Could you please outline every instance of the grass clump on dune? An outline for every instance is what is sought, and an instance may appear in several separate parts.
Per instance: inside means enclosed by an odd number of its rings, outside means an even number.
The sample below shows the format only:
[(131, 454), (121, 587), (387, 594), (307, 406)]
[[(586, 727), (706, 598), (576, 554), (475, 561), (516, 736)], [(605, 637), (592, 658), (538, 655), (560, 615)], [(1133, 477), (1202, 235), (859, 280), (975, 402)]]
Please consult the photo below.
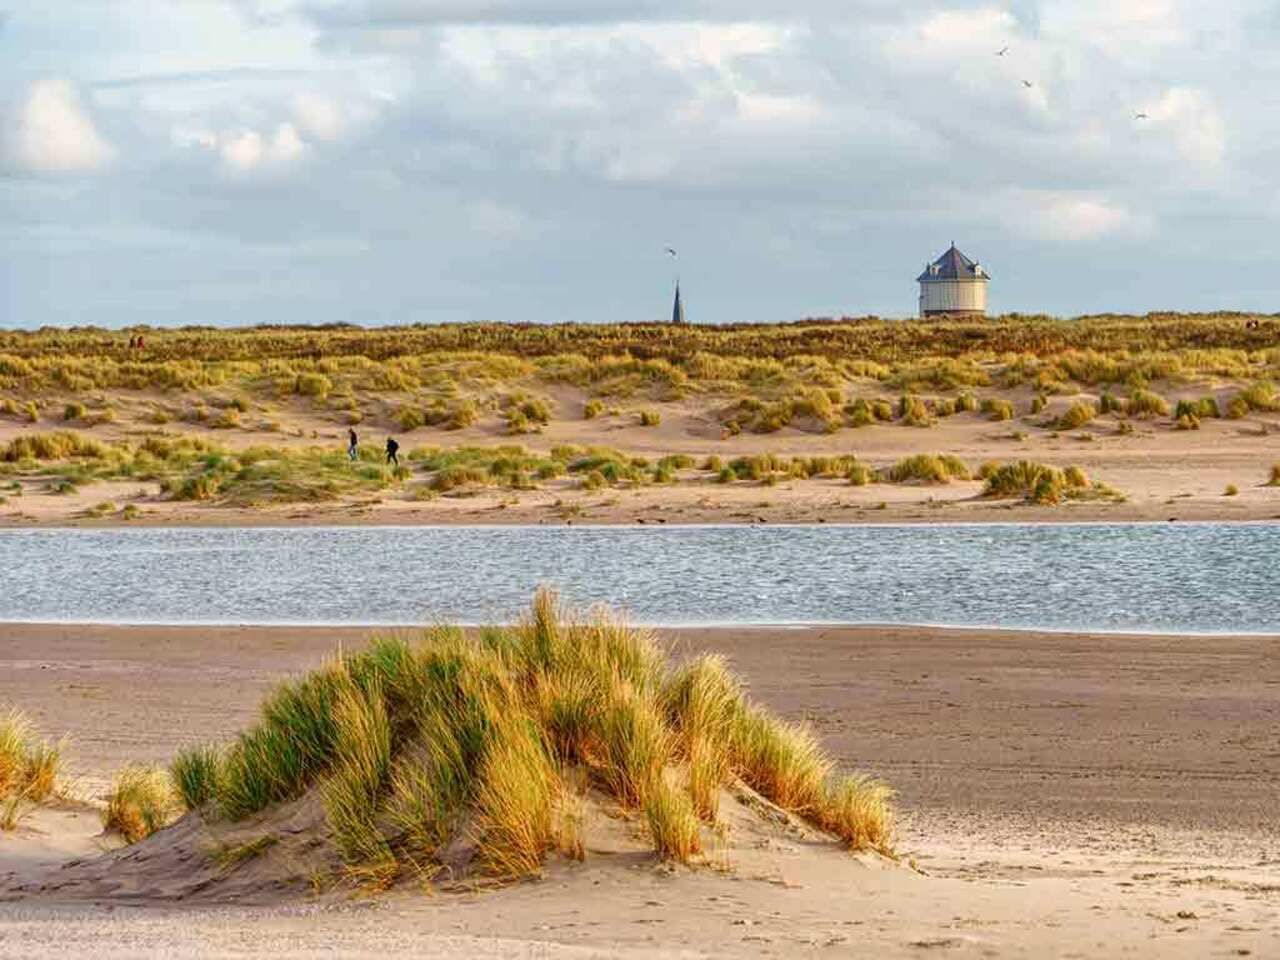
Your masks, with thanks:
[(1015, 411), (1011, 402), (1000, 398), (985, 398), (982, 403), (981, 410), (993, 421), (1005, 421), (1013, 419)]
[(583, 857), (582, 827), (586, 792), (615, 804), (622, 816), (641, 820), (659, 856), (687, 863), (704, 849), (701, 831), (717, 821), (722, 790), (737, 780), (858, 849), (892, 850), (888, 790), (872, 779), (831, 779), (832, 764), (808, 729), (783, 722), (745, 697), (740, 683), (719, 657), (703, 657), (673, 669), (650, 632), (624, 624), (603, 610), (582, 618), (563, 610), (552, 593), (540, 592), (522, 622), (470, 636), (446, 626), (427, 631), (418, 643), (386, 638), (277, 689), (263, 705), (260, 721), (227, 746), (190, 748), (174, 764), (174, 779), (185, 804), (209, 816), (237, 820), (318, 789), (333, 845), (355, 881), (380, 888), (407, 870), (429, 877), (441, 866), (446, 850), (473, 848), (476, 862), (497, 877), (536, 875), (550, 851)]
[(1123, 499), (1122, 495), (1105, 484), (1093, 482), (1079, 466), (1070, 466), (1064, 469), (1032, 461), (1023, 460), (1000, 465), (984, 465), (985, 481), (983, 496), (997, 498), (1020, 497), (1031, 503), (1043, 505), (1058, 504), (1065, 500), (1080, 500), (1084, 499), (1116, 501)]
[(1094, 419), (1097, 415), (1097, 410), (1092, 403), (1081, 401), (1073, 404), (1056, 420), (1056, 428), (1063, 430), (1068, 430), (1080, 427)]
[(101, 817), (104, 829), (119, 833), (128, 843), (134, 843), (147, 837), (168, 824), (177, 812), (177, 801), (169, 775), (164, 771), (153, 767), (131, 766), (121, 771), (116, 777)]
[(1165, 399), (1152, 391), (1142, 388), (1133, 390), (1127, 402), (1127, 411), (1131, 416), (1142, 417), (1165, 416), (1169, 414), (1169, 405)]
[(895, 483), (945, 484), (953, 479), (966, 480), (970, 478), (971, 474), (964, 462), (955, 456), (947, 454), (919, 454), (900, 460), (889, 469), (888, 478)]
[(33, 723), (20, 711), (12, 709), (0, 715), (0, 829), (13, 829), (29, 806), (47, 801), (58, 788), (58, 780), (62, 767), (63, 743), (40, 739)]
[(182, 751), (170, 766), (170, 774), (179, 797), (186, 809), (191, 810), (202, 808), (214, 799), (218, 790), (217, 779), (220, 761), (220, 751), (214, 745), (198, 745)]

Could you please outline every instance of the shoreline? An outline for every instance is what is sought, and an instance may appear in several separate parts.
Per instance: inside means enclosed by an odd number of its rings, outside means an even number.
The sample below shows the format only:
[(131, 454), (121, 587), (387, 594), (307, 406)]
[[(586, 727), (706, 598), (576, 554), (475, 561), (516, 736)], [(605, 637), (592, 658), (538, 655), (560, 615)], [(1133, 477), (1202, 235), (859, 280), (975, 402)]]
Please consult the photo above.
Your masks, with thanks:
[[(667, 530), (736, 529), (761, 525), (753, 522), (734, 523), (721, 520), (669, 522), (639, 522), (632, 520), (553, 523), (509, 522), (410, 522), (374, 519), (366, 523), (316, 521), (300, 523), (190, 523), (184, 518), (183, 522), (160, 521), (150, 523), (109, 519), (97, 519), (80, 523), (57, 522), (25, 525), (0, 523), (0, 534), (14, 530), (30, 530), (64, 532), (143, 529), (148, 530), (291, 530), (295, 529), (332, 530), (390, 529), (395, 530), (446, 530), (469, 529), (485, 530), (596, 529), (648, 531)], [(924, 526), (961, 529), (979, 529), (1013, 527), (1163, 527), (1175, 522), (1183, 526), (1280, 526), (1280, 515), (1272, 517), (1179, 520), (1087, 518), (1083, 519), (957, 520), (908, 518), (900, 520), (782, 521), (768, 525), (775, 529), (883, 529)]]
[[(1217, 631), (1167, 630), (1148, 628), (1126, 630), (1094, 627), (1005, 626), (985, 624), (873, 621), (724, 621), (654, 622), (628, 619), (630, 625), (653, 630), (661, 634), (677, 631), (706, 631), (715, 633), (769, 631), (796, 633), (818, 630), (915, 630), (957, 635), (967, 634), (1014, 639), (1023, 636), (1051, 636), (1162, 640), (1173, 638), (1205, 640), (1280, 640), (1280, 631), (1221, 630)], [(329, 631), (417, 631), (429, 629), (434, 625), (426, 622), (360, 621), (193, 621), (85, 619), (5, 619), (0, 616), (0, 638), (5, 630), (76, 627), (89, 628), (118, 628), (125, 631), (156, 629), (191, 630), (250, 630), (273, 631), (316, 630)], [(447, 625), (472, 630), (505, 625), (501, 622), (452, 620)]]

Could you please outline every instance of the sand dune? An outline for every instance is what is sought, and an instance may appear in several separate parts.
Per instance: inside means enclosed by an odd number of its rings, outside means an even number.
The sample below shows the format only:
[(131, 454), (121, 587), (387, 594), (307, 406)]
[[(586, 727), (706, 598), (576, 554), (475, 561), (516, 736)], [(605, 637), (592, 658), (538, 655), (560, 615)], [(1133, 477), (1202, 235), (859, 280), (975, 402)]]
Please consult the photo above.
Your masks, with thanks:
[[(303, 958), (333, 951), (359, 957), (411, 950), (442, 956), (922, 956), (1268, 956), (1280, 951), (1280, 682), (1273, 639), (1084, 636), (1002, 632), (832, 628), (821, 630), (699, 630), (672, 639), (682, 649), (721, 649), (751, 682), (754, 694), (788, 716), (812, 718), (841, 762), (882, 774), (902, 790), (901, 866), (740, 827), (734, 833), (731, 871), (669, 869), (599, 844), (583, 865), (554, 861), (543, 880), (502, 889), (428, 896), (405, 889), (373, 902), (331, 889), (318, 896), (264, 885), (252, 866), (226, 889), (255, 905), (203, 906), (174, 901), (163, 871), (106, 871), (91, 859), (104, 844), (96, 818), (82, 808), (40, 813), (15, 834), (0, 835), (0, 868), (9, 901), (0, 905), (0, 956), (43, 956), (84, 948), (102, 956), (217, 955), (256, 950)], [(28, 710), (46, 731), (73, 737), (72, 774), (90, 799), (124, 761), (166, 759), (184, 742), (229, 734), (247, 723), (263, 690), (281, 675), (312, 667), (340, 640), (354, 644), (366, 631), (333, 629), (63, 627), (7, 625), (0, 629), (0, 699)], [(198, 857), (180, 877), (191, 887), (211, 868)], [(79, 889), (14, 890), (58, 883), (57, 876), (87, 884)], [(63, 871), (52, 865), (69, 857), (83, 862)], [(145, 845), (112, 857), (137, 857)]]

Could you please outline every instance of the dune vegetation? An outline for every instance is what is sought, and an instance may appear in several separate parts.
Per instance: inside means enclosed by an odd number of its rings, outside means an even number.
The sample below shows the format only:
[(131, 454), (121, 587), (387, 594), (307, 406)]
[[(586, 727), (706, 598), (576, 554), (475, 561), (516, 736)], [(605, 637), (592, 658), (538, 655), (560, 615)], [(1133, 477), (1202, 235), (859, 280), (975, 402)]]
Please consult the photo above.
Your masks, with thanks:
[[(1276, 428), (1280, 404), (1280, 319), (1231, 314), (1061, 318), (1015, 316), (976, 320), (886, 321), (875, 318), (713, 327), (503, 324), (383, 327), (290, 327), (0, 331), (0, 479), (6, 517), (58, 514), (52, 504), (25, 512), (19, 498), (31, 492), (76, 496), (88, 483), (139, 480), (148, 493), (113, 492), (62, 510), (68, 520), (136, 521), (143, 498), (245, 508), (324, 503), (366, 506), (388, 498), (412, 502), (483, 495), (512, 506), (520, 491), (543, 489), (588, 500), (618, 488), (695, 483), (770, 485), (807, 479), (931, 485), (963, 480), (971, 472), (926, 451), (948, 447), (1007, 459), (1009, 443), (1033, 443), (1022, 455), (1057, 460), (1053, 440), (1099, 441), (1100, 456), (1178, 435), (1182, 442), (1260, 436)], [(385, 463), (381, 445), (389, 435), (401, 442), (400, 465)], [(355, 462), (346, 458), (346, 430), (357, 429), (362, 442)], [(1076, 499), (1069, 486), (1045, 504)], [(785, 456), (766, 449), (775, 435)]]
[(553, 852), (574, 860), (585, 857), (584, 824), (592, 812), (637, 824), (657, 857), (692, 864), (704, 863), (726, 790), (754, 794), (857, 851), (893, 852), (892, 792), (883, 783), (860, 774), (840, 774), (809, 728), (782, 720), (751, 700), (723, 660), (711, 655), (673, 664), (647, 630), (628, 626), (603, 609), (581, 617), (563, 609), (553, 594), (542, 590), (520, 623), (470, 634), (451, 627), (430, 628), (414, 643), (399, 637), (378, 637), (361, 653), (342, 652), (317, 672), (280, 685), (263, 703), (259, 722), (228, 743), (196, 745), (178, 755), (167, 778), (140, 767), (123, 772), (112, 797), (110, 821), (132, 840), (148, 834), (169, 818), (164, 799), (171, 788), (185, 808), (210, 823), (237, 822), (306, 796), (319, 797), (327, 834), (347, 877), (361, 886), (383, 887), (402, 877), (429, 878), (461, 850), (482, 873), (509, 879), (537, 874)]
[[(819, 434), (890, 421), (921, 428), (958, 413), (978, 412), (995, 421), (1038, 411), (1046, 396), (1105, 391), (1120, 401), (1101, 411), (1165, 417), (1171, 404), (1152, 388), (1158, 383), (1179, 393), (1200, 383), (1233, 384), (1220, 405), (1238, 416), (1279, 407), (1274, 381), (1280, 380), (1279, 320), (1263, 317), (1254, 329), (1243, 315), (1172, 315), (1065, 319), (1017, 316), (981, 320), (885, 321), (874, 318), (713, 327), (654, 325), (443, 325), (366, 329), (346, 326), (92, 330), (0, 331), (0, 414), (24, 423), (51, 420), (88, 429), (130, 418), (157, 424), (181, 422), (212, 430), (277, 429), (280, 411), (300, 407), (337, 425), (368, 423), (399, 431), (464, 429), (487, 418), (509, 434), (538, 433), (551, 419), (621, 418), (637, 428), (662, 424), (660, 404), (707, 397), (728, 434), (774, 432), (789, 427)], [(582, 398), (565, 407), (550, 395), (564, 388), (575, 388)], [(998, 393), (1019, 390), (1033, 395), (1026, 407)], [(129, 341), (140, 334), (146, 346), (131, 350)]]
[(980, 470), (979, 477), (984, 480), (983, 495), (994, 499), (1019, 498), (1038, 505), (1053, 505), (1068, 500), (1099, 500), (1122, 501), (1124, 495), (1107, 485), (1090, 479), (1079, 466), (1070, 466), (1063, 469), (1032, 461), (1023, 460), (1006, 464), (988, 463)]
[(64, 744), (42, 738), (38, 735), (35, 726), (25, 714), (12, 708), (0, 713), (0, 830), (13, 830), (28, 810), (52, 798), (59, 788)]
[[(1025, 462), (1009, 465), (993, 486), (990, 463), (976, 475), (961, 457), (945, 453), (915, 454), (878, 468), (852, 454), (793, 456), (763, 453), (725, 459), (715, 454), (701, 459), (685, 454), (641, 458), (609, 447), (558, 445), (543, 453), (513, 443), (492, 446), (416, 447), (406, 453), (401, 466), (387, 467), (373, 451), (365, 449), (354, 462), (342, 452), (320, 447), (250, 447), (233, 450), (191, 436), (148, 436), (144, 441), (101, 441), (69, 431), (24, 434), (0, 446), (0, 475), (37, 477), (53, 483), (52, 492), (71, 491), (100, 480), (155, 481), (166, 499), (235, 507), (324, 501), (397, 489), (416, 499), (470, 495), (486, 490), (532, 491), (559, 481), (585, 491), (681, 483), (774, 485), (794, 481), (845, 481), (858, 487), (873, 484), (931, 485), (976, 479), (986, 481), (985, 496), (1025, 495), (1028, 502), (1046, 505), (1081, 499), (1117, 501), (1124, 497), (1104, 484), (1090, 483), (1077, 467), (1063, 469)], [(137, 517), (137, 507), (104, 501), (85, 509), (85, 517)], [(1031, 495), (1042, 478), (1048, 477), (1040, 495)]]

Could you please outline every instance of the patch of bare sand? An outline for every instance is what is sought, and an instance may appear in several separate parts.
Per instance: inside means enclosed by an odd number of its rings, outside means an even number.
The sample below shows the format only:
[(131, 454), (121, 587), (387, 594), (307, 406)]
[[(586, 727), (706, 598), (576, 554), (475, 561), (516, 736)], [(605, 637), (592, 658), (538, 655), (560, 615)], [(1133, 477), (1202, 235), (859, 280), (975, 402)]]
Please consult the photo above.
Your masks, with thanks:
[[(753, 694), (789, 716), (812, 718), (841, 762), (885, 776), (902, 790), (901, 848), (923, 874), (778, 837), (737, 831), (730, 873), (660, 869), (647, 857), (597, 850), (582, 864), (554, 863), (543, 880), (504, 889), (430, 895), (403, 889), (372, 904), (331, 890), (313, 900), (268, 890), (268, 902), (230, 908), (180, 906), (146, 889), (147, 870), (104, 872), (101, 881), (139, 884), (128, 899), (102, 888), (95, 903), (66, 903), (55, 889), (0, 907), (0, 956), (46, 956), (76, 948), (105, 956), (272, 954), (297, 957), (422, 952), (443, 956), (843, 956), (1270, 956), (1280, 952), (1280, 787), (1280, 682), (1273, 638), (1120, 637), (899, 628), (783, 630), (688, 630), (673, 640), (684, 649), (720, 649), (751, 682)], [(311, 667), (341, 639), (354, 644), (366, 631), (243, 628), (7, 627), (0, 628), (0, 699), (28, 710), (47, 732), (73, 735), (72, 773), (99, 785), (125, 760), (166, 760), (181, 743), (228, 734), (248, 723), (264, 689), (282, 675)], [(18, 884), (49, 875), (47, 862), (18, 865)], [(183, 877), (198, 884), (208, 858), (193, 856)], [(93, 842), (97, 824), (86, 818), (81, 842)]]

